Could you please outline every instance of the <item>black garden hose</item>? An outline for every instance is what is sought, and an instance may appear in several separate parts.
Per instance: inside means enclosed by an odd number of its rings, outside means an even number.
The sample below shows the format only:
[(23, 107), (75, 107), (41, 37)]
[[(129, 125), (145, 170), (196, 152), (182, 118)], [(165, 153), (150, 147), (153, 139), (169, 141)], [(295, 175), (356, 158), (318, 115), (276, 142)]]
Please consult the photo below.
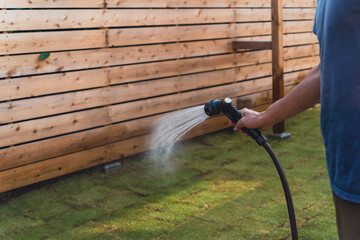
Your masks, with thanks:
[[(298, 235), (296, 223), (295, 213), (292, 200), (290, 189), (284, 172), (281, 166), (277, 157), (265, 138), (259, 129), (254, 129), (242, 128), (242, 131), (252, 137), (258, 144), (258, 145), (263, 146), (270, 156), (276, 168), (280, 178), (283, 188), (286, 200), (288, 211), (290, 223), (292, 238), (294, 240), (298, 240)], [(207, 115), (211, 116), (223, 113), (234, 123), (237, 123), (242, 117), (241, 113), (233, 106), (230, 98), (227, 98), (223, 100), (212, 100), (204, 106), (204, 110)]]
[(290, 222), (291, 231), (292, 237), (293, 240), (298, 240), (298, 235), (296, 221), (294, 208), (290, 190), (285, 174), (280, 164), (278, 159), (270, 145), (266, 142), (263, 146), (270, 156), (276, 168), (280, 178), (283, 188), (287, 204), (288, 211)]

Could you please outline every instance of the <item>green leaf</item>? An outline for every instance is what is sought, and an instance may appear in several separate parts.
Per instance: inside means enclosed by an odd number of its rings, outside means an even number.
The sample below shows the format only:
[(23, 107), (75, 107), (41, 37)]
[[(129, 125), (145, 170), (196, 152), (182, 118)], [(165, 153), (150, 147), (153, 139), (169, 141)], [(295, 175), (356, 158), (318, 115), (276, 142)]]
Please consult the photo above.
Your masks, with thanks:
[(44, 52), (40, 53), (40, 61), (42, 61), (46, 59), (50, 56), (50, 53), (48, 52)]

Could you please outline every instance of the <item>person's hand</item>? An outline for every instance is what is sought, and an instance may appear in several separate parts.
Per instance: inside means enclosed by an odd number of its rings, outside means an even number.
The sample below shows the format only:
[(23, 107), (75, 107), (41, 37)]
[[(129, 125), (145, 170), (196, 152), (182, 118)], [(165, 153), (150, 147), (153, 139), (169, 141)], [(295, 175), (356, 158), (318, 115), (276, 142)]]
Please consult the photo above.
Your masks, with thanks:
[(236, 131), (242, 132), (241, 128), (245, 127), (251, 129), (255, 128), (259, 128), (263, 130), (266, 130), (271, 128), (273, 124), (268, 120), (266, 118), (264, 112), (260, 113), (246, 108), (240, 110), (241, 115), (242, 113), (242, 118), (236, 123), (235, 127)]

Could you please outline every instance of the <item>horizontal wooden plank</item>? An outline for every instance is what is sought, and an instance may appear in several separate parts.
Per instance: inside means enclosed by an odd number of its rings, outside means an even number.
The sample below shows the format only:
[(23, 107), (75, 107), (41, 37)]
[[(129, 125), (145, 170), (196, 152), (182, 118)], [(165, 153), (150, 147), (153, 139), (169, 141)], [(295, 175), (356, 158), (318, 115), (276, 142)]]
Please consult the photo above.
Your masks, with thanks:
[(312, 69), (309, 69), (305, 70), (296, 72), (288, 73), (287, 74), (288, 76), (284, 84), (286, 86), (293, 86), (301, 82)]
[(106, 30), (87, 30), (85, 31), (71, 31), (37, 32), (14, 33), (0, 34), (0, 55), (7, 54), (14, 54), (36, 52), (56, 51), (65, 50), (83, 49), (96, 48), (106, 47)]
[[(224, 7), (228, 6), (233, 7), (270, 7), (269, 1), (265, 0), (246, 0), (224, 1), (214, 1), (196, 0), (191, 2), (184, 0), (180, 1), (176, 0), (171, 1), (165, 0), (159, 0), (155, 1), (149, 0), (144, 1), (140, 0), (130, 0), (126, 1), (112, 0), (108, 0), (108, 6), (111, 7)], [(282, 2), (284, 7), (316, 7), (316, 0), (304, 0), (300, 1), (290, 0), (286, 0)]]
[(0, 31), (35, 30), (53, 29), (86, 28), (112, 27), (129, 26), (167, 25), (185, 24), (227, 22), (235, 22), (234, 10), (230, 9), (150, 9), (132, 9), (110, 10), (103, 10), (100, 9), (96, 10), (5, 10), (0, 12), (0, 19), (4, 19), (0, 29)]
[[(150, 9), (136, 9), (104, 10), (99, 9), (97, 10), (6, 10), (0, 11), (0, 19), (4, 19), (0, 29), (0, 31), (36, 30), (55, 29), (96, 28), (105, 27), (138, 26), (161, 25), (193, 24), (237, 22), (269, 21), (271, 14), (270, 9)], [(309, 20), (314, 18), (315, 10), (312, 8), (291, 9), (284, 9), (284, 20)]]
[(307, 33), (302, 33), (288, 34), (284, 34), (284, 46), (291, 46), (305, 44), (313, 44), (318, 43), (318, 39), (317, 39), (316, 35), (311, 32)]
[[(256, 111), (263, 111), (267, 109), (272, 103), (272, 90), (270, 89), (271, 90), (251, 94), (249, 95), (237, 97), (232, 97), (233, 103), (234, 106), (238, 109), (246, 108), (250, 108)], [(302, 72), (296, 76), (295, 75), (290, 78), (294, 81), (288, 81), (289, 85), (288, 83), (284, 88), (284, 90), (285, 94), (289, 93), (306, 75), (309, 71), (304, 71)], [(289, 83), (292, 82), (294, 83)]]
[(272, 74), (272, 70), (271, 63), (264, 63), (262, 64), (254, 65), (243, 67), (237, 67), (236, 70), (235, 77), (236, 81), (241, 81), (249, 79), (264, 77), (273, 75)]
[(80, 1), (73, 1), (69, 0), (55, 1), (33, 0), (32, 1), (22, 0), (0, 0), (0, 7), (5, 8), (100, 8), (104, 7), (113, 8), (164, 8), (187, 7), (229, 7), (233, 4), (234, 0), (224, 0), (214, 1), (196, 0), (189, 1), (181, 0), (146, 0), (142, 1), (136, 0), (102, 0)]
[[(205, 25), (177, 26), (162, 27), (140, 28), (142, 29), (136, 28), (110, 29), (108, 33), (109, 46), (119, 46), (133, 44), (146, 44), (168, 42), (184, 41), (223, 38), (234, 37), (236, 33), (240, 33), (244, 35), (250, 35), (263, 32), (263, 23), (251, 23), (247, 24), (227, 24)], [(242, 30), (237, 30), (238, 28)]]
[(78, 1), (68, 0), (55, 1), (55, 0), (50, 1), (46, 0), (30, 0), (32, 1), (26, 0), (0, 0), (0, 8), (100, 8), (104, 6), (104, 0), (88, 0), (84, 1), (82, 0)]
[(94, 70), (90, 70), (73, 72), (54, 74), (36, 76), (19, 78), (12, 79), (0, 80), (0, 90), (2, 93), (0, 96), (0, 101), (15, 99), (20, 98), (32, 97), (42, 95), (50, 94), (59, 92), (63, 92), (79, 90), (88, 88), (101, 87), (107, 85), (107, 77), (108, 69), (96, 69)]
[[(155, 62), (133, 65), (124, 66), (118, 67), (114, 67), (108, 68), (108, 81), (112, 84), (118, 84), (123, 83), (140, 81), (145, 80), (172, 76), (176, 76), (193, 73), (200, 72), (230, 68), (235, 66), (235, 54), (225, 54), (223, 55), (218, 55), (201, 57), (170, 60), (172, 61)], [(249, 56), (253, 54), (248, 54)], [(245, 65), (243, 64), (239, 63), (241, 65)]]
[(99, 147), (82, 152), (76, 153), (70, 155), (64, 156), (51, 160), (28, 165), (22, 167), (0, 172), (0, 180), (2, 183), (0, 188), (0, 192), (6, 191), (41, 181), (63, 175), (72, 172), (98, 165), (110, 161), (110, 153), (107, 147)]
[[(236, 70), (236, 80), (239, 81), (246, 79), (257, 78), (266, 76), (270, 76), (272, 73), (272, 63), (267, 63), (245, 67), (238, 67)], [(310, 57), (300, 58), (288, 60), (284, 61), (284, 72), (288, 74), (294, 71), (299, 71), (300, 69), (303, 74), (309, 72), (305, 69), (310, 69), (316, 67), (320, 61), (319, 56), (314, 56)], [(287, 80), (288, 84), (292, 84), (291, 80)], [(300, 79), (302, 78), (295, 75)], [(293, 74), (289, 76), (294, 76)]]
[(301, 21), (285, 21), (284, 24), (284, 33), (291, 33), (308, 32), (312, 32), (314, 21), (312, 20), (303, 20)]
[[(6, 113), (0, 117), (0, 122), (1, 124), (46, 116), (65, 112), (69, 112), (86, 108), (107, 105), (110, 99), (109, 88), (100, 88), (92, 90), (86, 91), (81, 91), (58, 95), (52, 95), (47, 97), (27, 99), (14, 102), (5, 102), (0, 104), (0, 113)], [(124, 87), (122, 92), (129, 88)]]
[[(235, 14), (236, 22), (262, 21), (271, 21), (271, 9), (269, 8), (252, 8), (248, 9), (237, 9)], [(284, 21), (293, 20), (310, 20), (314, 19), (315, 13), (315, 9), (313, 8), (287, 8), (283, 9), (283, 19)]]
[[(316, 35), (310, 32), (307, 32), (303, 33), (296, 33), (284, 34), (283, 39), (285, 48), (286, 47), (298, 45), (313, 44), (318, 43), (318, 39), (317, 39)], [(268, 36), (257, 36), (251, 37), (237, 38), (238, 41), (271, 41), (271, 37), (270, 35)]]
[(11, 124), (0, 126), (2, 136), (0, 140), (0, 146), (10, 146), (18, 143), (32, 141), (32, 140), (54, 136), (85, 129), (97, 126), (101, 126), (110, 123), (108, 111), (106, 108), (97, 109), (80, 112), (48, 118), (39, 119), (15, 124)]
[(305, 57), (319, 55), (319, 44), (317, 42), (316, 44), (297, 46), (285, 47), (284, 50), (284, 57), (286, 60), (288, 59)]
[[(185, 0), (131, 0), (121, 0), (123, 1), (115, 0), (107, 0), (107, 7), (118, 7), (131, 8), (154, 7), (164, 8), (169, 7), (270, 7), (270, 2), (267, 0), (224, 0), (218, 1), (196, 0), (189, 1)], [(283, 7), (316, 7), (316, 0), (283, 0)]]
[[(317, 1), (315, 0), (284, 0), (283, 3), (283, 7), (316, 7), (317, 3)], [(250, 1), (248, 0), (238, 0), (241, 1)], [(257, 1), (259, 0), (254, 0)]]
[[(284, 60), (288, 59), (304, 57), (319, 55), (319, 44), (307, 44), (309, 45), (296, 46), (292, 46), (284, 48)], [(261, 63), (266, 61), (267, 59), (268, 54), (271, 54), (271, 51), (267, 50), (263, 50), (259, 51), (254, 51), (253, 54), (247, 55), (246, 53), (248, 52), (243, 52), (239, 54), (235, 54), (236, 60), (235, 60), (237, 65), (239, 64), (246, 65), (254, 63)], [(263, 40), (263, 38), (253, 38), (258, 40), (259, 39)], [(244, 56), (245, 54), (247, 58), (242, 57)], [(267, 56), (262, 56), (265, 55)]]
[(312, 56), (310, 57), (309, 57), (297, 59), (286, 60), (284, 63), (285, 67), (284, 67), (286, 72), (297, 71), (299, 70), (311, 68), (315, 68), (320, 62), (320, 57), (318, 56)]
[[(117, 0), (100, 0), (78, 1), (67, 0), (57, 1), (31, 0), (33, 1), (23, 0), (0, 0), (0, 8), (100, 8), (104, 7), (113, 8), (165, 8), (188, 7), (270, 7), (269, 1), (265, 0), (220, 0), (216, 1), (198, 0), (187, 1), (185, 0)], [(316, 0), (283, 0), (283, 7), (316, 7)]]
[[(254, 23), (230, 24), (202, 25), (179, 26), (159, 27), (127, 28), (102, 30), (93, 30), (42, 32), (32, 32), (10, 33), (0, 35), (0, 55), (5, 54), (12, 54), (53, 51), (60, 51), (81, 49), (100, 48), (110, 46), (119, 46), (149, 44), (182, 41), (213, 39), (235, 37), (239, 37), (271, 34), (271, 24), (268, 22), (256, 22)], [(290, 21), (284, 23), (284, 33), (308, 32), (312, 31), (313, 21)]]

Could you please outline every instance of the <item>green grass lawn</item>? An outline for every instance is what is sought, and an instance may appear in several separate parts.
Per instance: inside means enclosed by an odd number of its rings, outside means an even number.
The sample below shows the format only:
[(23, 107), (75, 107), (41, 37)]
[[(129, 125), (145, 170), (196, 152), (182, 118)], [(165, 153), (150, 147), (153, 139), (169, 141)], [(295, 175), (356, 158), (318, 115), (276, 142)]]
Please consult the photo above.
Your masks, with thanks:
[[(165, 171), (160, 167), (152, 166), (145, 156), (135, 156), (124, 161), (121, 170), (105, 176), (95, 169), (70, 176), (13, 198), (0, 204), (0, 239), (139, 239), (290, 239), (288, 215), (282, 187), (276, 170), (266, 152), (250, 139), (227, 130), (204, 136), (182, 143), (177, 154), (170, 159), (174, 169)], [(269, 140), (285, 170), (292, 193), (296, 214), (300, 239), (337, 239), (334, 211), (324, 157), (324, 149), (319, 127), (319, 109), (311, 109), (287, 121), (287, 131), (291, 132), (291, 138), (283, 141)]]

